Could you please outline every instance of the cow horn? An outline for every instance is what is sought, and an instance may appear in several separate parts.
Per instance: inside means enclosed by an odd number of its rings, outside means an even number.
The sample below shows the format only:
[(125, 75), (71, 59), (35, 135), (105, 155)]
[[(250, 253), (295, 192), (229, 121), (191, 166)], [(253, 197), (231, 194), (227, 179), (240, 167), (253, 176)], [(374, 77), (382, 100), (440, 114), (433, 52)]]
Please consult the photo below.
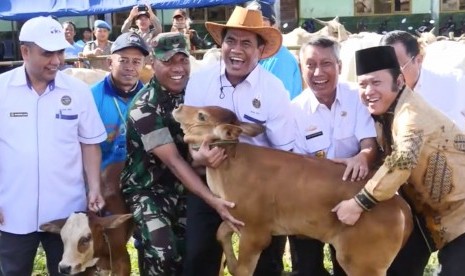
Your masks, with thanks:
[(320, 20), (316, 18), (313, 18), (314, 21), (322, 25), (327, 26), (328, 26), (328, 22)]
[(339, 23), (339, 17), (337, 16), (332, 20), (335, 21), (338, 23)]
[(435, 29), (435, 27), (434, 27), (429, 31), (432, 35)]
[(417, 36), (421, 36), (421, 32), (420, 32), (417, 30), (415, 30), (415, 34), (416, 32)]

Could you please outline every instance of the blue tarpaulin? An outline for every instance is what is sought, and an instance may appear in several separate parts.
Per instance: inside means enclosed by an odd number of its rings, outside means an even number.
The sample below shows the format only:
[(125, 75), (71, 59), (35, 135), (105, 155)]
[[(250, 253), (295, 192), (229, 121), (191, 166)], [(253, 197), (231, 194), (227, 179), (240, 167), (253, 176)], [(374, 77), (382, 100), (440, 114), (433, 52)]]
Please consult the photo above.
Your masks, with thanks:
[[(126, 0), (0, 0), (0, 19), (7, 20), (26, 20), (33, 17), (41, 15), (51, 15), (59, 17), (66, 16), (81, 16), (116, 12), (130, 9), (133, 6), (147, 2), (155, 9), (195, 8), (200, 7), (205, 7), (223, 5), (229, 5), (240, 4), (248, 0), (152, 0), (148, 1)], [(265, 1), (273, 4), (276, 0), (267, 0)]]

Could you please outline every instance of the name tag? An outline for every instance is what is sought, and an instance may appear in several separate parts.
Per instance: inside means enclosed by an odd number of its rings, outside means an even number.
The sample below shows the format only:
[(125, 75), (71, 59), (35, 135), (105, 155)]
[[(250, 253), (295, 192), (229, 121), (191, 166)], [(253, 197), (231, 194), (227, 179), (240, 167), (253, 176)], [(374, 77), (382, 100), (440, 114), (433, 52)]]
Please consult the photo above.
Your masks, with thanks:
[(56, 119), (70, 120), (74, 120), (78, 118), (78, 117), (77, 113), (76, 115), (67, 115), (61, 114), (57, 114), (55, 115)]
[(28, 112), (10, 112), (10, 117), (28, 117)]
[(323, 135), (323, 133), (324, 132), (321, 131), (317, 132), (310, 134), (306, 136), (305, 135), (306, 140), (307, 140)]

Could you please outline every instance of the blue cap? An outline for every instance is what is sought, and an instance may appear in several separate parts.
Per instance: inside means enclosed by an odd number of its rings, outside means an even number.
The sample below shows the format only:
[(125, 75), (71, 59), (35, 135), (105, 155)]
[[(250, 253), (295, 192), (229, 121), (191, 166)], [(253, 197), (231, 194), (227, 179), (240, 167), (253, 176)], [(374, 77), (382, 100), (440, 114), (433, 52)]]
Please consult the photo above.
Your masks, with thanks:
[(114, 42), (111, 47), (111, 54), (112, 54), (118, 51), (128, 48), (136, 48), (140, 50), (143, 54), (145, 56), (149, 55), (149, 49), (147, 45), (143, 39), (137, 34), (133, 32), (126, 32), (128, 33), (124, 33), (117, 37), (117, 38)]
[(111, 31), (112, 28), (111, 27), (108, 23), (102, 20), (96, 20), (94, 23), (94, 29), (97, 28), (104, 28), (110, 31)]

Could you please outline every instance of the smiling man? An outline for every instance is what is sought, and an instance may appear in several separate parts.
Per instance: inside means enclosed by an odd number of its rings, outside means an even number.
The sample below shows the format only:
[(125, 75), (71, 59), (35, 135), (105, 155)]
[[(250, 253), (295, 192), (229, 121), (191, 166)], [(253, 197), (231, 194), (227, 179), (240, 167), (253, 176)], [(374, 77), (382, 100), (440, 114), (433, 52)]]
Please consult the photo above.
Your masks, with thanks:
[[(308, 42), (302, 45), (299, 56), (303, 78), (308, 87), (292, 101), (296, 127), (295, 152), (322, 158), (329, 158), (346, 166), (346, 170), (341, 178), (352, 181), (364, 179), (367, 175), (375, 160), (377, 150), (375, 125), (373, 119), (360, 100), (357, 90), (356, 84), (339, 81), (339, 77), (341, 66), (339, 55), (340, 46), (338, 42), (330, 38), (322, 36), (313, 36)], [(293, 271), (297, 276), (310, 275), (328, 275), (323, 265), (323, 243), (317, 240), (303, 237), (289, 236), (293, 263)], [(340, 268), (333, 257), (334, 275), (343, 275)]]
[(190, 69), (189, 57), (184, 36), (178, 33), (161, 33), (155, 39), (153, 54), (154, 61), (153, 65), (154, 77), (135, 97), (129, 108), (127, 124), (127, 147), (128, 157), (122, 175), (122, 186), (123, 194), (136, 222), (135, 235), (140, 243), (139, 260), (141, 275), (181, 275), (184, 250), (186, 200), (185, 195), (187, 189), (207, 202), (225, 219), (235, 223), (228, 210), (233, 204), (214, 196), (193, 170), (187, 161), (188, 152), (179, 123), (175, 122), (170, 113), (184, 101), (184, 91), (189, 77)]
[(89, 88), (85, 83), (58, 70), (64, 61), (64, 50), (71, 45), (66, 41), (63, 29), (59, 22), (50, 17), (40, 16), (26, 21), (22, 27), (19, 36), (21, 54), (24, 61), (24, 65), (0, 75), (0, 244), (0, 270), (5, 275), (32, 275), (34, 258), (40, 243), (45, 250), (49, 275), (59, 275), (58, 266), (63, 253), (63, 245), (60, 235), (39, 231), (39, 226), (50, 221), (67, 217), (72, 213), (89, 210), (96, 212), (105, 206), (101, 195), (99, 169), (101, 157), (99, 145), (106, 137), (105, 130), (99, 116)]
[[(384, 133), (378, 137), (384, 150), (385, 157), (384, 162), (362, 190), (352, 198), (341, 202), (333, 209), (339, 220), (348, 225), (354, 225), (363, 214), (376, 206), (379, 202), (391, 198), (398, 190), (426, 222), (427, 230), (417, 234), (413, 233), (399, 255), (404, 260), (401, 272), (388, 271), (388, 275), (423, 275), (424, 261), (418, 255), (418, 251), (411, 242), (417, 235), (430, 241), (426, 250), (439, 250), (438, 257), (441, 267), (439, 275), (444, 276), (461, 275), (465, 269), (465, 187), (465, 170), (465, 136), (453, 122), (439, 111), (428, 104), (421, 96), (414, 92), (406, 85), (393, 46), (379, 46), (356, 51), (356, 66), (359, 88), (359, 95), (369, 111), (381, 125)], [(410, 254), (404, 254), (405, 250), (409, 250)]]
[(91, 88), (97, 108), (106, 128), (107, 135), (107, 139), (100, 144), (102, 152), (102, 162), (101, 166), (103, 186), (107, 196), (120, 192), (119, 176), (126, 160), (126, 120), (128, 107), (131, 101), (139, 90), (143, 87), (143, 83), (139, 80), (140, 74), (145, 63), (145, 58), (149, 53), (149, 48), (140, 36), (132, 32), (120, 35), (111, 46), (111, 55), (108, 61), (110, 72), (103, 80), (96, 84)]
[[(265, 133), (253, 138), (247, 137), (239, 137), (242, 142), (289, 151), (293, 149), (294, 141), (292, 116), (289, 96), (282, 82), (276, 77), (259, 65), (259, 60), (273, 55), (281, 48), (282, 36), (278, 29), (263, 24), (263, 18), (260, 11), (236, 7), (228, 21), (225, 25), (211, 22), (206, 22), (206, 28), (217, 44), (221, 46), (221, 53), (222, 57), (218, 63), (213, 66), (197, 72), (191, 78), (186, 89), (186, 104), (197, 106), (217, 105), (235, 112), (239, 120), (263, 125), (266, 129)], [(216, 231), (222, 219), (199, 198), (190, 194), (188, 198), (187, 231), (187, 252), (185, 268), (185, 275), (218, 275), (222, 250), (216, 239)], [(283, 268), (282, 259), (282, 247), (285, 241), (285, 237), (274, 237), (270, 247), (263, 250), (254, 275), (280, 275)], [(210, 149), (205, 142), (198, 152), (192, 152), (196, 165), (205, 166), (217, 166), (225, 157), (222, 151), (217, 148)]]

